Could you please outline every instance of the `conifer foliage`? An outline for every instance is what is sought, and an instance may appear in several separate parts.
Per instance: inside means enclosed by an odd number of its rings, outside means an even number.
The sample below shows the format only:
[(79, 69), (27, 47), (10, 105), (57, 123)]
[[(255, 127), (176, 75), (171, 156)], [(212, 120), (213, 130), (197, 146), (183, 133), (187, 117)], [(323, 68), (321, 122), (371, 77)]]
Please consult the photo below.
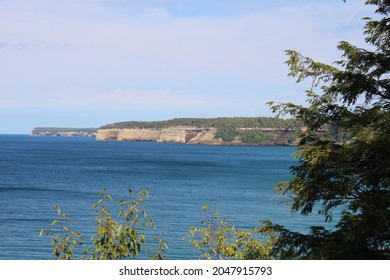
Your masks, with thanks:
[[(312, 81), (312, 86), (307, 90), (308, 106), (301, 106), (290, 103), (276, 104), (271, 102), (271, 108), (280, 114), (289, 114), (301, 121), (304, 125), (297, 154), (300, 163), (292, 168), (292, 180), (277, 185), (278, 190), (293, 197), (292, 209), (306, 215), (316, 210), (328, 221), (334, 220), (337, 226), (333, 229), (313, 226), (308, 234), (293, 232), (280, 225), (269, 225), (280, 234), (273, 253), (279, 258), (326, 259), (390, 259), (390, 71), (390, 0), (367, 0), (366, 5), (375, 5), (375, 14), (373, 18), (365, 18), (364, 37), (369, 46), (365, 50), (342, 40), (338, 46), (343, 58), (332, 65), (317, 62), (294, 51), (287, 51), (288, 57), (289, 75), (296, 78), (298, 82), (308, 79)], [(333, 133), (325, 134), (319, 132), (325, 127), (331, 127)], [(341, 133), (348, 136), (340, 140), (337, 136)]]

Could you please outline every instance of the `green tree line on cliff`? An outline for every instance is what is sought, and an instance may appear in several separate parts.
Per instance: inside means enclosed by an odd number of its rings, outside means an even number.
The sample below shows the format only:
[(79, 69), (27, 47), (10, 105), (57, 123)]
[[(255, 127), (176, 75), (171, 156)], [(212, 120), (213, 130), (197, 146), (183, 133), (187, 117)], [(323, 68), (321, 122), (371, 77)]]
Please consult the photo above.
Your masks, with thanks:
[(205, 127), (220, 127), (224, 126), (229, 127), (229, 126), (237, 128), (239, 127), (246, 128), (254, 128), (258, 127), (267, 128), (276, 128), (281, 129), (290, 128), (292, 129), (298, 127), (295, 121), (291, 119), (285, 119), (273, 117), (222, 117), (220, 118), (177, 118), (169, 120), (159, 121), (128, 121), (109, 124), (101, 127), (101, 129), (119, 128), (117, 129), (135, 128), (139, 129), (144, 128), (164, 128), (174, 126), (192, 126), (200, 128)]

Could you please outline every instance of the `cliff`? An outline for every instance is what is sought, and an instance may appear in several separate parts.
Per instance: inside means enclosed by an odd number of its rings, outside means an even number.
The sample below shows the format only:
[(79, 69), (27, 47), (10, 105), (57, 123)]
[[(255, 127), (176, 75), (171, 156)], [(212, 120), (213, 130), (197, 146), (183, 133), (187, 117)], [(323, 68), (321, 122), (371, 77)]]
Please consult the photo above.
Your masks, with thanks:
[(61, 136), (68, 137), (66, 136), (79, 137), (95, 137), (97, 132), (97, 128), (67, 128), (47, 127), (36, 127), (31, 131), (30, 135), (33, 136)]
[(296, 145), (298, 140), (298, 133), (301, 129), (301, 125), (293, 119), (285, 119), (266, 117), (224, 117), (220, 118), (181, 118), (159, 121), (128, 121), (104, 125), (98, 129), (94, 128), (68, 128), (40, 127), (34, 128), (30, 134), (34, 136), (65, 136), (88, 137), (95, 137), (99, 141), (143, 141), (164, 142), (194, 144), (219, 145)]
[(166, 142), (180, 143), (199, 144), (203, 143), (209, 139), (210, 145), (212, 141), (216, 143), (222, 142), (214, 139), (215, 133), (212, 128), (206, 129), (188, 126), (174, 126), (176, 127), (158, 128), (146, 128), (136, 129), (132, 128), (128, 129), (101, 129), (97, 131), (96, 139), (101, 141), (104, 140), (127, 141), (143, 141)]
[[(117, 128), (99, 129), (96, 135), (96, 140), (103, 141), (111, 140), (112, 141), (142, 141), (167, 142), (193, 144), (222, 145), (295, 145), (294, 134), (295, 131), (291, 129), (267, 128), (236, 128), (237, 134), (231, 141), (226, 141), (219, 137), (217, 137), (217, 128), (213, 127), (207, 127), (201, 128), (193, 126), (171, 126), (173, 127), (159, 128), (127, 128), (121, 129)], [(258, 138), (257, 141), (247, 137), (249, 132), (256, 136), (261, 134), (262, 138)]]

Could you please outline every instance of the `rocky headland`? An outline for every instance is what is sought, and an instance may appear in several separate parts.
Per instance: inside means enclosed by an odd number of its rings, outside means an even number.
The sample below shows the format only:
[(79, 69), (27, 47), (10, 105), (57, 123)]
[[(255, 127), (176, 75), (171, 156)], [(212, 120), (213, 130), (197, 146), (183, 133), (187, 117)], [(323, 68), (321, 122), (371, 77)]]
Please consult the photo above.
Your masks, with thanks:
[[(187, 126), (173, 126), (175, 127), (159, 128), (143, 128), (139, 129), (133, 128), (117, 129), (119, 128), (103, 129), (98, 129), (96, 136), (96, 140), (101, 141), (142, 141), (165, 142), (192, 144), (219, 145), (296, 145), (297, 141), (294, 137), (295, 130), (289, 129), (265, 128), (255, 128), (251, 129), (245, 128), (237, 128), (238, 134), (230, 141), (224, 141), (221, 137), (217, 137), (217, 128), (211, 127), (202, 128)], [(264, 136), (264, 141), (251, 141), (245, 142), (239, 132), (245, 132), (249, 131), (261, 132)]]
[(56, 128), (40, 127), (34, 128), (30, 134), (34, 136), (65, 136), (88, 137), (96, 137), (96, 141), (142, 141), (165, 142), (191, 144), (218, 145), (296, 145), (298, 142), (298, 135), (301, 128), (294, 120), (287, 120), (276, 118), (259, 117), (255, 118), (242, 117), (240, 118), (182, 118), (163, 121), (129, 121), (110, 124), (102, 126), (98, 129), (94, 128)]

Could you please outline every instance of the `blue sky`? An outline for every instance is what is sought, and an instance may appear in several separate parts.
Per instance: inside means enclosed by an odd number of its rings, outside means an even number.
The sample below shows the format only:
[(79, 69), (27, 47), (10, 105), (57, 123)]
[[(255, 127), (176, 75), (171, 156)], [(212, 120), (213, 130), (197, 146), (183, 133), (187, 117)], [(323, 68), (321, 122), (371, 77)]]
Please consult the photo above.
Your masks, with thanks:
[(178, 117), (273, 116), (265, 102), (272, 100), (301, 103), (305, 102), (304, 85), (297, 85), (287, 74), (285, 49), (294, 49), (317, 60), (330, 63), (341, 58), (336, 46), (339, 41), (346, 40), (359, 46), (365, 46), (362, 34), (363, 16), (371, 15), (372, 8), (365, 6), (363, 1), (350, 0), (345, 3), (341, 0), (303, 1), (212, 0), (0, 0), (0, 133), (27, 133), (35, 126), (86, 127), (96, 127), (109, 123), (128, 120), (160, 120)]

